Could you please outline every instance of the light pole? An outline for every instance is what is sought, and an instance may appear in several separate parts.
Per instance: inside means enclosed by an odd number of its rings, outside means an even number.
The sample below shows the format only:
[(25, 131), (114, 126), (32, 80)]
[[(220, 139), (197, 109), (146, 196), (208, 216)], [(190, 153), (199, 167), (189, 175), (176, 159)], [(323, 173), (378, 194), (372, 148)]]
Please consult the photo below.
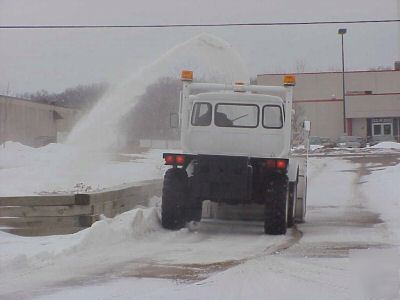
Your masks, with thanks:
[(343, 125), (344, 133), (347, 133), (346, 126), (346, 112), (345, 89), (345, 67), (344, 48), (344, 36), (347, 32), (347, 30), (346, 28), (342, 28), (338, 30), (338, 34), (341, 35), (342, 55), (342, 81), (343, 105)]

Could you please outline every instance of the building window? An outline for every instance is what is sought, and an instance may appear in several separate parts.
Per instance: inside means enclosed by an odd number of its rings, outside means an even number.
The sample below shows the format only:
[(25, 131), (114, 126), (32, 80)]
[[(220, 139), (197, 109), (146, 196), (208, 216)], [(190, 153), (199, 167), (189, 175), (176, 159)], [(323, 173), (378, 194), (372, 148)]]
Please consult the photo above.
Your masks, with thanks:
[(384, 124), (383, 127), (384, 135), (392, 135), (392, 125), (390, 124)]
[(381, 132), (381, 124), (374, 124), (373, 127), (373, 135), (379, 135), (383, 134)]
[(388, 135), (393, 135), (393, 125), (390, 123), (376, 123), (378, 124), (373, 124), (373, 130), (372, 134), (373, 136)]

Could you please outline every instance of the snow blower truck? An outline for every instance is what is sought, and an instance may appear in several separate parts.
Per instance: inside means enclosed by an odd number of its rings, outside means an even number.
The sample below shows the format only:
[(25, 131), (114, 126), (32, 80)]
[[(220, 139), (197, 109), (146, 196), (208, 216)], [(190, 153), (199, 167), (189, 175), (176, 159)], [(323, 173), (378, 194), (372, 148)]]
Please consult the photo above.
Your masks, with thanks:
[[(161, 219), (162, 226), (167, 229), (176, 230), (183, 228), (187, 222), (200, 221), (202, 214), (202, 204), (204, 200), (232, 205), (247, 204), (261, 204), (264, 210), (263, 217), (265, 234), (278, 235), (285, 234), (288, 227), (293, 226), (295, 222), (304, 222), (306, 210), (307, 178), (307, 159), (295, 158), (291, 156), (292, 118), (292, 99), (295, 77), (290, 75), (284, 77), (283, 86), (246, 85), (242, 83), (231, 84), (201, 83), (193, 82), (193, 71), (182, 71), (181, 76), (183, 87), (181, 94), (179, 114), (182, 153), (164, 153), (163, 157), (166, 165), (171, 166), (165, 173), (162, 192)], [(304, 127), (309, 133), (309, 124), (306, 120)]]

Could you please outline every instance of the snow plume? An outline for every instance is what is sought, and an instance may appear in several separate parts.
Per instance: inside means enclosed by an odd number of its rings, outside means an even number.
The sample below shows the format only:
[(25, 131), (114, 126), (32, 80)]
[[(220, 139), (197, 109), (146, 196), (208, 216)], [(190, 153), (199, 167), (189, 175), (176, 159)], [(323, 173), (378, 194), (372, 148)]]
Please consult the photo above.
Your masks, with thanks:
[(225, 41), (209, 34), (201, 34), (174, 47), (152, 63), (139, 71), (133, 73), (131, 77), (115, 87), (110, 89), (92, 110), (73, 130), (69, 136), (67, 142), (80, 145), (85, 148), (94, 149), (104, 149), (117, 148), (121, 138), (118, 129), (118, 124), (125, 114), (131, 110), (145, 92), (147, 86), (155, 82), (162, 77), (177, 77), (181, 69), (193, 70), (196, 78), (208, 79), (214, 82), (229, 83), (240, 80), (249, 83), (249, 74), (243, 61), (237, 52)]

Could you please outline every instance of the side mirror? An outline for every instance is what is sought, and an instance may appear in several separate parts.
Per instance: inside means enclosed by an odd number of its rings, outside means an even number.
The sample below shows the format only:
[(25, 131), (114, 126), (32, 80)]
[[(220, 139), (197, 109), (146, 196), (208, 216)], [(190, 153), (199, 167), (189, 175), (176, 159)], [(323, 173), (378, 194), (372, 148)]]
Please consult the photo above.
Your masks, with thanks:
[(303, 127), (305, 131), (309, 133), (311, 130), (311, 122), (307, 120), (305, 120), (303, 124)]
[(175, 128), (179, 128), (179, 117), (177, 113), (170, 113), (170, 128), (177, 129)]

